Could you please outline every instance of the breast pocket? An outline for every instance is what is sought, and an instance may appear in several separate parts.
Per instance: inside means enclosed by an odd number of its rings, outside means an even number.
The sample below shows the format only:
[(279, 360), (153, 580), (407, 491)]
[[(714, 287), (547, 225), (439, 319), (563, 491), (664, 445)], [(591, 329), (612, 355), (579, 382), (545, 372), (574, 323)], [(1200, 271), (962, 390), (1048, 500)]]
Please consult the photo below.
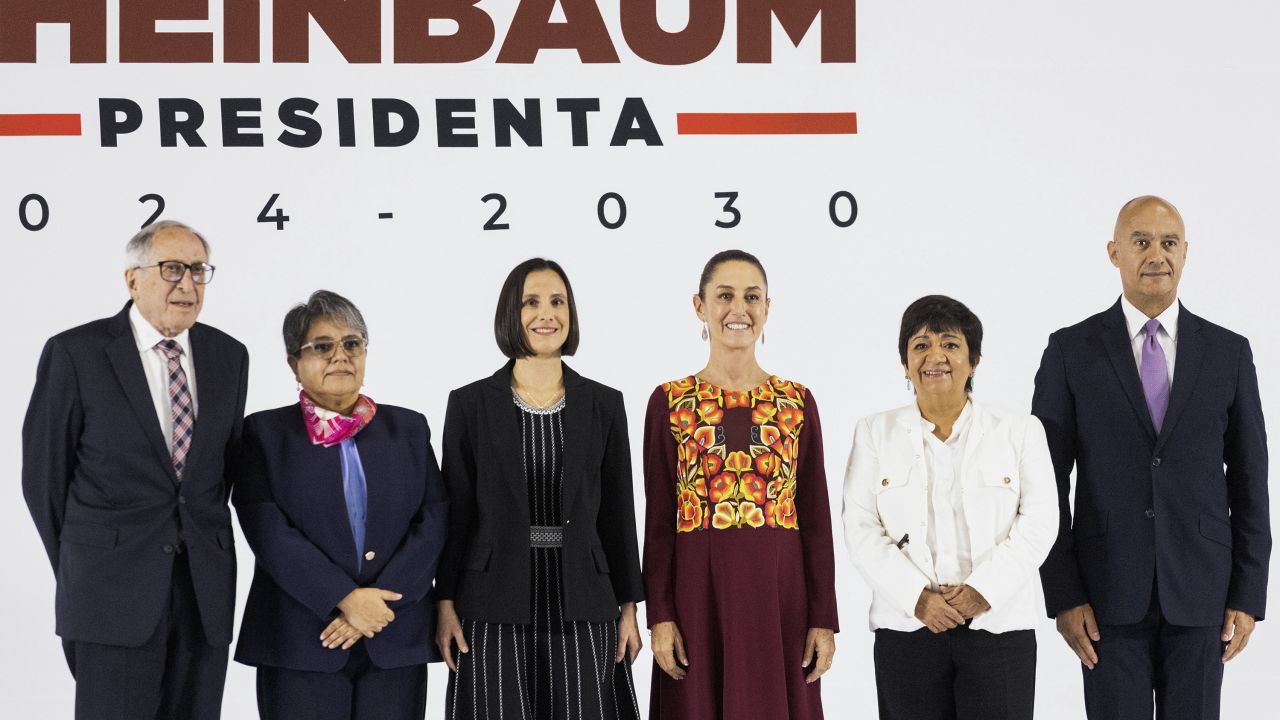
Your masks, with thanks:
[(1011, 470), (1006, 472), (985, 472), (982, 477), (982, 486), (986, 488), (1006, 491), (1011, 492), (1015, 498), (1020, 494), (1020, 479), (1018, 474)]
[(874, 483), (872, 489), (881, 523), (890, 536), (897, 537), (908, 530), (917, 513), (918, 499), (909, 482), (908, 470), (883, 473)]
[(1002, 539), (1008, 532), (1017, 513), (1021, 490), (1021, 484), (1019, 474), (1011, 469), (1002, 470), (997, 467), (993, 469), (984, 469), (981, 475), (975, 492), (967, 494), (966, 513), (975, 519), (984, 516), (989, 517), (990, 528), (996, 540)]

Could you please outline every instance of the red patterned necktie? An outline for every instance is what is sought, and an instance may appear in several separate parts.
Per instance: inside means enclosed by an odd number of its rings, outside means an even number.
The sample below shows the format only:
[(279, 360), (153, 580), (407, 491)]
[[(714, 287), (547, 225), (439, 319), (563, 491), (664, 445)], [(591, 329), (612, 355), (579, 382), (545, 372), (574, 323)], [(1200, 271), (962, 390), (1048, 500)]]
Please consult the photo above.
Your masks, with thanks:
[(167, 363), (170, 410), (172, 423), (171, 442), (173, 466), (179, 482), (183, 478), (186, 457), (191, 443), (195, 419), (194, 407), (185, 372), (182, 367), (180, 360), (183, 350), (179, 344), (172, 340), (167, 339), (157, 343), (154, 349), (164, 357)]

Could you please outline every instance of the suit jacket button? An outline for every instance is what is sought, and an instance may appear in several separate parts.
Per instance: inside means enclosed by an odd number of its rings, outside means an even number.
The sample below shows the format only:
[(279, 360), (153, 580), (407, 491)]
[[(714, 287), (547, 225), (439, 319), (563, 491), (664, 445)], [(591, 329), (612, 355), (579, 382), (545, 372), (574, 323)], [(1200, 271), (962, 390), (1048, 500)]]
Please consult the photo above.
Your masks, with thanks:
[(1011, 481), (1010, 477), (1006, 476), (1002, 479), (1003, 484), (1007, 485), (1011, 483)]
[(1152, 461), (1151, 465), (1153, 466), (1151, 467), (1160, 467), (1161, 463), (1161, 458), (1157, 457), (1155, 457)]
[(887, 487), (889, 484), (889, 479), (885, 478), (886, 479), (882, 479), (881, 484), (882, 486)]
[(177, 500), (179, 504), (185, 504), (186, 502), (185, 496), (181, 495), (179, 495)]
[(376, 556), (375, 552), (370, 550), (364, 554), (364, 558), (366, 561), (370, 561), (374, 560)]
[(167, 544), (162, 547), (164, 553), (168, 554), (172, 554), (175, 550), (174, 546), (170, 544)]
[(566, 520), (565, 523), (566, 526), (570, 524), (571, 524), (571, 520)]
[(1150, 519), (1154, 518), (1156, 514), (1154, 510), (1153, 509), (1149, 509), (1145, 511), (1145, 516), (1149, 519)]

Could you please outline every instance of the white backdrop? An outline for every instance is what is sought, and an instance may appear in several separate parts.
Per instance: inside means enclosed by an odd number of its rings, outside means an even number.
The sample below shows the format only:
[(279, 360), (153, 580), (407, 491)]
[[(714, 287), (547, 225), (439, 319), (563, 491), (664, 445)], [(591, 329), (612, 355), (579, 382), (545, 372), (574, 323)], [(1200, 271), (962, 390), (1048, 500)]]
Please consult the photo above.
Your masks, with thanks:
[[(760, 357), (766, 369), (809, 385), (822, 406), (833, 515), (856, 419), (910, 401), (896, 358), (896, 327), (904, 306), (920, 295), (945, 292), (969, 304), (987, 328), (976, 392), (991, 404), (1026, 410), (1047, 333), (1108, 307), (1120, 293), (1119, 279), (1104, 255), (1115, 213), (1130, 196), (1155, 192), (1177, 204), (1186, 219), (1190, 253), (1180, 296), (1190, 310), (1248, 336), (1253, 343), (1266, 413), (1280, 423), (1280, 341), (1274, 332), (1275, 200), (1280, 124), (1280, 6), (1267, 2), (887, 2), (863, 1), (858, 8), (858, 63), (820, 65), (816, 26), (796, 49), (776, 27), (772, 65), (736, 64), (732, 17), (717, 53), (697, 64), (667, 68), (639, 61), (621, 43), (616, 2), (599, 3), (623, 62), (585, 66), (569, 51), (544, 51), (533, 65), (497, 65), (495, 51), (466, 65), (348, 65), (313, 26), (311, 63), (296, 65), (119, 65), (111, 30), (106, 65), (68, 65), (66, 27), (41, 26), (39, 63), (0, 65), (0, 113), (82, 112), (85, 135), (79, 138), (0, 138), (0, 236), (4, 244), (8, 340), (0, 367), (10, 383), (11, 409), (0, 418), (0, 451), (6, 478), (0, 508), (10, 579), (0, 605), (7, 630), (0, 682), (6, 717), (71, 717), (73, 686), (53, 631), (53, 578), (19, 492), (20, 424), (43, 340), (64, 328), (115, 313), (127, 298), (121, 275), (124, 243), (156, 206), (137, 202), (147, 192), (164, 196), (167, 216), (191, 223), (211, 239), (218, 272), (201, 319), (241, 339), (251, 351), (250, 412), (295, 400), (278, 333), (284, 311), (318, 287), (339, 291), (361, 306), (372, 332), (366, 391), (377, 400), (422, 410), (438, 436), (447, 392), (502, 364), (490, 331), (498, 287), (512, 264), (537, 254), (562, 262), (578, 296), (583, 338), (574, 368), (626, 393), (637, 475), (644, 400), (655, 384), (700, 369), (707, 353), (689, 303), (701, 265), (714, 251), (737, 246), (758, 254), (769, 271), (773, 307)], [(823, 692), (830, 717), (868, 717), (876, 712), (866, 588), (852, 569), (836, 529), (842, 634)], [(857, 111), (859, 135), (714, 138), (676, 135), (675, 112)], [(1246, 652), (1227, 667), (1222, 716), (1236, 719), (1274, 713), (1280, 634), (1265, 621)], [(1039, 626), (1038, 717), (1083, 718), (1079, 665), (1046, 618)], [(494, 148), (489, 103), (492, 98), (542, 98), (545, 147)], [(160, 148), (155, 106), (158, 97), (193, 97), (206, 108), (205, 148)], [(369, 98), (405, 98), (423, 115), (418, 141), (401, 148), (373, 148), (369, 138)], [(265, 148), (222, 148), (218, 129), (218, 99), (262, 97)], [(431, 109), (435, 98), (477, 98), (479, 148), (437, 148)], [(300, 150), (276, 143), (278, 102), (295, 95), (316, 99), (325, 136), (318, 147)], [(626, 97), (643, 97), (665, 145), (608, 147), (618, 110)], [(145, 112), (144, 126), (112, 149), (99, 146), (97, 99), (132, 98)], [(587, 147), (570, 147), (568, 120), (553, 108), (560, 97), (599, 97)], [(252, 668), (231, 665), (224, 717), (255, 716)], [(336, 97), (355, 97), (358, 147), (337, 148), (334, 108)], [(596, 200), (611, 190), (625, 197), (629, 216), (622, 228), (607, 231), (596, 218)], [(856, 195), (861, 213), (851, 228), (837, 228), (827, 216), (828, 199), (842, 189)], [(36, 233), (22, 228), (15, 210), (31, 192), (47, 199), (49, 223)], [(721, 191), (738, 191), (741, 225), (719, 229)], [(482, 231), (494, 207), (479, 198), (503, 192), (509, 231)], [(442, 717), (446, 670), (432, 666), (428, 717)], [(282, 231), (254, 220), (270, 195), (291, 218)], [(162, 30), (219, 30), (220, 2), (207, 22), (162, 23)], [(502, 35), (515, 3), (483, 2)], [(682, 27), (685, 2), (662, 1), (664, 25)], [(641, 706), (646, 708), (651, 656), (636, 664)], [(240, 542), (241, 602), (253, 568), (247, 545)]]

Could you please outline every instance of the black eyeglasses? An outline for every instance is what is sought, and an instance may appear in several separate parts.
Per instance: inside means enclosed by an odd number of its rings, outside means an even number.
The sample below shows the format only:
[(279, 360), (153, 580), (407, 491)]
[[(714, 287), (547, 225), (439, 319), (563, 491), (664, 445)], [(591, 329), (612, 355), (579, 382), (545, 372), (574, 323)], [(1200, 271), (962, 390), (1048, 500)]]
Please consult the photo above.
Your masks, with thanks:
[(327, 338), (318, 340), (302, 345), (297, 352), (298, 356), (327, 360), (333, 357), (338, 347), (341, 346), (347, 357), (354, 358), (365, 355), (368, 343), (365, 338), (357, 336), (346, 336), (339, 341)]
[(174, 260), (166, 260), (150, 265), (136, 266), (137, 269), (159, 268), (162, 279), (171, 282), (180, 282), (188, 270), (191, 272), (192, 281), (197, 284), (208, 284), (212, 279), (215, 270), (215, 266), (202, 262), (189, 264)]

